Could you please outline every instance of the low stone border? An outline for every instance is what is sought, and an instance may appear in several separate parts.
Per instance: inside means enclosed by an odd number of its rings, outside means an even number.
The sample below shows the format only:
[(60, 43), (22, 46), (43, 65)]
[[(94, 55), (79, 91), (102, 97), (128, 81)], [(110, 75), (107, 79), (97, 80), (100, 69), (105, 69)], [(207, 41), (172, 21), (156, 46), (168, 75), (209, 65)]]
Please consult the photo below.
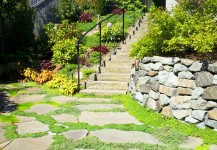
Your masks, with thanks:
[(170, 117), (174, 117), (185, 122), (190, 123), (196, 124), (200, 128), (205, 128), (206, 125), (212, 128), (217, 129), (217, 62), (212, 64), (211, 64), (206, 61), (195, 61), (188, 59), (183, 59), (176, 57), (175, 58), (169, 57), (163, 57), (155, 56), (153, 57), (144, 57), (138, 64), (138, 68), (133, 68), (131, 72), (131, 77), (129, 87), (129, 91), (134, 98), (138, 100), (141, 104), (161, 113), (165, 116)]

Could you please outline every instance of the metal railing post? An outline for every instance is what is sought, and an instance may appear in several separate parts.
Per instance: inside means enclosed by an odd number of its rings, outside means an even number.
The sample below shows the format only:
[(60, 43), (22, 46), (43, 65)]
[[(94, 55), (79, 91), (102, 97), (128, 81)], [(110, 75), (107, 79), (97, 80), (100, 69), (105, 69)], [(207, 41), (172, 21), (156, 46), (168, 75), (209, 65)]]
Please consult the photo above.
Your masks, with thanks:
[(124, 44), (125, 36), (124, 34), (125, 30), (124, 28), (125, 24), (125, 14), (124, 13), (125, 9), (123, 8), (122, 12), (123, 10), (123, 21), (122, 34), (122, 44)]
[(136, 1), (134, 0), (134, 27), (136, 23)]
[[(101, 67), (102, 55), (102, 48), (101, 50), (102, 44), (102, 40), (101, 42), (102, 38), (102, 34), (101, 29), (102, 31), (101, 26), (102, 28), (101, 24), (102, 25), (100, 21), (99, 26), (99, 28), (100, 32), (99, 30), (100, 34), (100, 40), (99, 38), (100, 42), (100, 54), (99, 58), (100, 56), (99, 60), (100, 58), (99, 67)], [(101, 73), (101, 72), (100, 71), (100, 73)]]
[(80, 57), (79, 48), (79, 44), (76, 44), (77, 54), (78, 59), (77, 57), (78, 65), (78, 83), (77, 87), (78, 93), (80, 90)]

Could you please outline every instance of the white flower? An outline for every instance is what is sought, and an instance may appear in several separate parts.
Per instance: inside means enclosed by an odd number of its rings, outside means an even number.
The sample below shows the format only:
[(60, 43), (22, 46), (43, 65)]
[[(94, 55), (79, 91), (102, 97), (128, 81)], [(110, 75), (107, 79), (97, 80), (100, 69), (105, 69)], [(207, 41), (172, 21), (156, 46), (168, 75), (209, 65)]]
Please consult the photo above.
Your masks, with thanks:
[(107, 26), (109, 29), (112, 25), (112, 23), (110, 22), (109, 23), (108, 21)]

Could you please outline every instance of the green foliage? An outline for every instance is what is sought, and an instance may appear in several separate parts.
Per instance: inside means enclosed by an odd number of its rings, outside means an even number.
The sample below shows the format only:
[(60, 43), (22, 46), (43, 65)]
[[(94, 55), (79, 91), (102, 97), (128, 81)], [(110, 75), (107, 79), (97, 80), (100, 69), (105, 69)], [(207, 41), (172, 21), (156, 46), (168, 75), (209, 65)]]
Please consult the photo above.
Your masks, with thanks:
[(39, 84), (43, 84), (49, 81), (53, 78), (52, 73), (51, 71), (47, 70), (43, 70), (35, 79), (36, 83)]
[(17, 116), (11, 115), (4, 115), (0, 114), (0, 122), (8, 122), (15, 123), (19, 121), (16, 117)]
[(35, 70), (30, 68), (26, 68), (25, 70), (24, 68), (23, 75), (25, 77), (25, 81), (34, 81), (37, 76), (38, 76), (38, 74)]
[(90, 57), (88, 59), (91, 64), (98, 64), (99, 63), (99, 59), (100, 53), (98, 52), (91, 52)]
[(18, 110), (23, 111), (28, 109), (34, 105), (34, 103), (30, 102), (26, 103), (20, 104), (19, 103)]
[[(134, 1), (131, 0), (116, 0), (117, 3), (119, 7), (122, 7), (129, 3), (131, 1), (131, 4), (128, 5), (126, 9), (129, 11), (133, 11), (134, 9)], [(146, 8), (145, 4), (144, 6), (143, 3), (139, 0), (135, 0), (135, 3), (136, 9), (140, 9), (144, 11)]]
[[(202, 11), (198, 8), (192, 9), (190, 10), (191, 6), (187, 7), (189, 1), (185, 1), (179, 5), (172, 10), (172, 15), (168, 12), (159, 8), (152, 11), (149, 16), (149, 22), (148, 33), (141, 38), (137, 43), (133, 45), (133, 49), (130, 54), (131, 56), (135, 56), (140, 59), (145, 56), (150, 55), (148, 56), (164, 54), (184, 53), (189, 52), (200, 53), (204, 53), (211, 52), (216, 49), (217, 45), (217, 28), (215, 18), (214, 20), (212, 11)], [(200, 8), (206, 9), (210, 8), (215, 9), (215, 2), (207, 1), (201, 4)]]
[(61, 73), (57, 73), (53, 75), (53, 79), (50, 81), (46, 83), (46, 87), (47, 86), (50, 88), (55, 88), (60, 90), (58, 91), (64, 95), (70, 95), (74, 94), (77, 88), (77, 83), (76, 83), (72, 80), (67, 78), (66, 75), (60, 74)]
[(96, 70), (92, 68), (88, 68), (86, 69), (81, 70), (82, 74), (83, 72), (83, 79), (87, 79), (90, 75), (96, 73)]

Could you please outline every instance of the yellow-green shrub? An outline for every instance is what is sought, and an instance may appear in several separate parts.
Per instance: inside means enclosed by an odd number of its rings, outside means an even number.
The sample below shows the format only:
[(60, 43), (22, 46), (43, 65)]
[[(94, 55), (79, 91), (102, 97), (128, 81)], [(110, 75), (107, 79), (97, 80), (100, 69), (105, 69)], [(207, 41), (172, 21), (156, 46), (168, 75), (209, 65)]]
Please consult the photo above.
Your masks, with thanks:
[(48, 70), (43, 70), (35, 79), (35, 80), (38, 84), (42, 84), (46, 83), (46, 82), (51, 80), (52, 78), (52, 72)]
[(30, 81), (34, 81), (35, 79), (38, 75), (38, 74), (35, 70), (30, 68), (26, 68), (26, 70), (25, 68), (22, 75), (25, 77), (25, 80)]

